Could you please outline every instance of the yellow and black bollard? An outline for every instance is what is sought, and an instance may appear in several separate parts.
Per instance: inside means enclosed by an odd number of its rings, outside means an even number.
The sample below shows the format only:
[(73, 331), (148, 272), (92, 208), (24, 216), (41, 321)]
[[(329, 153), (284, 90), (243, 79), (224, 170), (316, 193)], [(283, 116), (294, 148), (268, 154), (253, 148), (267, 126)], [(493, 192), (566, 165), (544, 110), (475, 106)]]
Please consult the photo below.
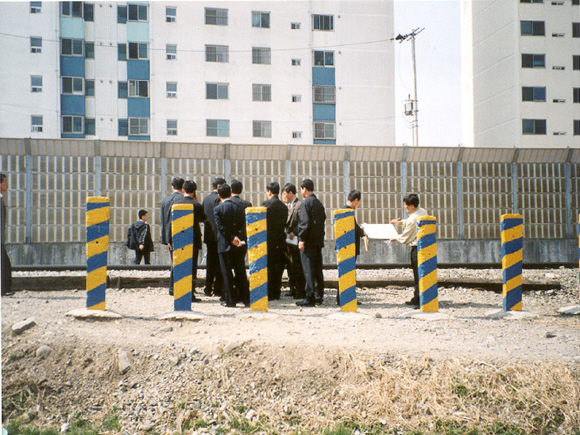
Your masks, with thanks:
[(246, 217), (246, 225), (248, 249), (248, 257), (250, 277), (249, 279), (251, 311), (268, 311), (268, 278), (267, 255), (267, 207), (250, 207), (245, 209)]
[(175, 204), (172, 206), (171, 221), (171, 225), (173, 249), (174, 300), (174, 311), (191, 311), (192, 295), (192, 277), (194, 232), (193, 228), (194, 224), (194, 211), (193, 204)]
[(417, 222), (418, 227), (417, 244), (417, 255), (419, 278), (420, 307), (422, 312), (438, 312), (438, 291), (437, 268), (436, 222), (436, 218), (432, 216), (422, 216)]
[(354, 210), (350, 209), (339, 209), (334, 211), (333, 215), (334, 219), (334, 230), (337, 255), (339, 292), (339, 298), (341, 311), (346, 312), (357, 312), (356, 275), (356, 263), (355, 228)]
[(519, 214), (506, 214), (501, 216), (501, 246), (502, 260), (503, 282), (503, 311), (522, 311), (522, 262), (523, 240), (523, 217)]
[(86, 247), (87, 265), (87, 276), (86, 280), (87, 300), (87, 309), (92, 310), (106, 310), (106, 304), (105, 300), (107, 276), (107, 259), (109, 240), (110, 202), (108, 197), (87, 197), (86, 208), (86, 229), (87, 243)]

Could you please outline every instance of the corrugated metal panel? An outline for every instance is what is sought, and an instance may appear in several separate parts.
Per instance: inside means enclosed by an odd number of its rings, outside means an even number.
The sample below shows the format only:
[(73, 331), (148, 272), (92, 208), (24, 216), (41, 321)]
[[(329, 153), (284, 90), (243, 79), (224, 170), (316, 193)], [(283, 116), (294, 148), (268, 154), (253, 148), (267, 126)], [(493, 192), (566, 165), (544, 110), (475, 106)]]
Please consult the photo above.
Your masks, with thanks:
[(519, 155), (518, 153), (517, 163), (565, 163), (568, 157), (569, 149), (519, 149)]
[(230, 152), (230, 159), (235, 160), (254, 160), (265, 159), (282, 160), (286, 159), (287, 145), (231, 145)]
[(512, 163), (515, 155), (515, 149), (497, 148), (462, 148), (463, 152), (462, 158), (462, 162), (469, 163)]
[(5, 155), (25, 155), (25, 147), (23, 139), (11, 139), (5, 138), (0, 140), (0, 154)]
[(460, 148), (458, 147), (453, 148), (433, 147), (408, 147), (407, 162), (455, 162), (458, 160)]
[(291, 161), (343, 161), (345, 157), (346, 147), (340, 146), (301, 146), (299, 147), (293, 147), (291, 151)]
[(367, 147), (357, 146), (351, 148), (350, 155), (350, 161), (365, 161), (370, 162), (377, 161), (398, 162), (402, 161), (403, 155), (403, 147)]

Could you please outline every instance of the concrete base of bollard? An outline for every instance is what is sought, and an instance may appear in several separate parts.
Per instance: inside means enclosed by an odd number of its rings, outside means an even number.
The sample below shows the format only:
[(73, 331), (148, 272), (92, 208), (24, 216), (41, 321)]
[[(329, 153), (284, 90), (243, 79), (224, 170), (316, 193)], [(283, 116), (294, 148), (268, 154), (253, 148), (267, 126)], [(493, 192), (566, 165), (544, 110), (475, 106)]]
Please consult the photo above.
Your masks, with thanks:
[(449, 315), (443, 313), (437, 312), (424, 312), (417, 310), (406, 312), (399, 317), (406, 318), (410, 318), (427, 321), (432, 321), (447, 320), (451, 318)]
[(270, 320), (281, 317), (278, 313), (274, 313), (270, 311), (249, 311), (251, 312), (247, 312), (240, 314), (236, 315), (236, 318), (242, 319), (263, 320)]
[(355, 321), (368, 320), (372, 317), (366, 314), (355, 312), (336, 312), (327, 316), (327, 318), (334, 320), (357, 320)]
[(572, 305), (574, 306), (563, 307), (558, 310), (559, 314), (570, 315), (580, 315), (580, 305)]
[(533, 318), (538, 317), (538, 314), (524, 311), (503, 311), (503, 308), (498, 310), (494, 310), (486, 313), (486, 317), (493, 319), (519, 320), (525, 319), (529, 319)]
[(206, 317), (202, 314), (190, 311), (173, 311), (168, 313), (163, 314), (157, 317), (159, 321), (160, 320), (185, 320), (189, 321), (198, 322), (204, 319)]
[(83, 309), (79, 309), (68, 312), (64, 315), (73, 317), (77, 319), (102, 320), (111, 320), (123, 318), (124, 316), (115, 312), (106, 310), (90, 310), (85, 308)]

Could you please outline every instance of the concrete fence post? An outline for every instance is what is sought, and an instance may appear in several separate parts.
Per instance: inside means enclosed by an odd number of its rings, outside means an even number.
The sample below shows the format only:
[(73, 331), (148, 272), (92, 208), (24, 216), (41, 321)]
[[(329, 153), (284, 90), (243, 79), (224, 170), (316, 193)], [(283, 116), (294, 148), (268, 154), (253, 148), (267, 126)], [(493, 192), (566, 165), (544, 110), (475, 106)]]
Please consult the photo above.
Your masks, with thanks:
[(193, 282), (192, 278), (194, 231), (194, 209), (193, 204), (174, 204), (171, 209), (171, 225), (173, 249), (174, 296), (174, 311), (191, 311), (192, 295), (192, 288)]
[(419, 278), (420, 307), (422, 312), (438, 312), (438, 291), (437, 268), (436, 222), (435, 216), (423, 216), (417, 222), (418, 227), (417, 244), (417, 254)]
[(86, 246), (87, 268), (86, 288), (87, 292), (87, 309), (92, 310), (106, 310), (105, 298), (107, 277), (107, 259), (109, 240), (110, 202), (108, 197), (88, 197), (86, 204)]
[(336, 244), (339, 288), (338, 288), (341, 311), (346, 312), (357, 312), (356, 277), (356, 264), (355, 227), (354, 210), (350, 209), (339, 209), (334, 211), (333, 215), (334, 223), (334, 233)]
[(25, 138), (25, 168), (26, 172), (25, 185), (25, 243), (30, 244), (32, 243), (32, 201), (33, 179), (33, 160), (31, 142), (31, 138)]
[(267, 207), (250, 207), (245, 209), (246, 217), (246, 226), (248, 249), (248, 257), (250, 277), (249, 279), (251, 311), (268, 311), (268, 279), (267, 256)]
[(519, 214), (506, 214), (501, 216), (501, 248), (502, 260), (503, 282), (503, 311), (522, 311), (522, 260), (523, 238), (523, 217)]

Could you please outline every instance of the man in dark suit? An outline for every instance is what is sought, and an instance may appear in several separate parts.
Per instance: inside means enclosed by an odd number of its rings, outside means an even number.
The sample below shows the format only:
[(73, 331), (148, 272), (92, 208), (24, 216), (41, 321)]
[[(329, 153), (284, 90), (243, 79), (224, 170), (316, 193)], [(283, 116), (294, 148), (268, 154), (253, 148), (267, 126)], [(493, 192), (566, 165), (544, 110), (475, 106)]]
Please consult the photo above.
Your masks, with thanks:
[(243, 184), (238, 180), (233, 180), (231, 183), (231, 189), (232, 193), (231, 197), (231, 201), (236, 204), (241, 205), (244, 209), (252, 207), (252, 203), (241, 198), (240, 196), (242, 192), (243, 188)]
[(324, 245), (326, 213), (323, 205), (314, 194), (314, 184), (312, 180), (306, 179), (301, 184), (301, 194), (304, 199), (300, 209), (300, 217), (298, 228), (299, 246), (306, 283), (305, 288), (306, 298), (296, 304), (305, 307), (318, 305), (322, 304), (324, 295), (324, 286), (322, 254), (322, 249)]
[(206, 286), (204, 292), (206, 296), (222, 296), (223, 278), (220, 269), (220, 263), (218, 251), (218, 234), (214, 216), (214, 208), (221, 203), (218, 196), (218, 187), (226, 183), (223, 178), (218, 177), (213, 180), (212, 187), (212, 192), (203, 200), (202, 205), (206, 218), (204, 226), (204, 242), (207, 248), (206, 277)]
[(290, 294), (295, 299), (301, 299), (305, 298), (305, 284), (304, 273), (301, 262), (300, 251), (298, 247), (298, 226), (300, 214), (300, 209), (302, 201), (297, 197), (297, 193), (296, 186), (291, 183), (287, 183), (282, 190), (286, 193), (286, 199), (288, 206), (288, 215), (286, 223), (286, 233), (288, 238), (297, 244), (286, 243), (287, 268), (289, 277)]
[(176, 204), (192, 204), (194, 208), (194, 230), (193, 234), (194, 240), (193, 239), (192, 272), (192, 302), (198, 302), (201, 300), (195, 297), (195, 290), (197, 279), (198, 261), (199, 251), (202, 247), (202, 237), (200, 223), (207, 219), (202, 206), (197, 202), (196, 195), (197, 186), (195, 182), (190, 180), (185, 181), (183, 186), (184, 194), (184, 198)]
[(168, 246), (171, 262), (169, 295), (174, 295), (173, 288), (174, 283), (173, 270), (173, 252), (171, 228), (171, 206), (184, 198), (182, 192), (184, 182), (183, 178), (176, 177), (171, 181), (173, 193), (161, 201), (161, 224), (162, 228), (161, 235), (161, 243)]
[(266, 188), (267, 200), (261, 204), (267, 208), (267, 256), (268, 278), (268, 300), (279, 300), (281, 292), (281, 281), (285, 265), (286, 237), (285, 229), (288, 216), (288, 207), (279, 199), (280, 187), (277, 182), (271, 182)]
[(249, 285), (246, 273), (245, 258), (247, 247), (246, 243), (245, 216), (244, 209), (240, 206), (231, 201), (231, 189), (229, 185), (223, 183), (217, 191), (222, 204), (215, 207), (214, 212), (215, 221), (218, 232), (218, 250), (221, 268), (224, 279), (224, 305), (228, 307), (235, 307), (237, 302), (243, 302), (246, 307), (250, 306)]
[[(362, 196), (359, 190), (354, 189), (349, 192), (346, 205), (342, 208), (356, 210), (360, 205)], [(357, 258), (361, 251), (360, 246), (360, 239), (366, 235), (364, 230), (358, 224), (355, 216), (354, 224), (355, 228), (354, 232), (355, 238), (355, 263)], [(340, 294), (337, 290), (337, 305), (340, 305)]]
[(0, 172), (0, 199), (1, 205), (0, 224), (1, 234), (0, 232), (1, 256), (1, 295), (5, 296), (13, 294), (11, 290), (12, 285), (11, 268), (11, 263), (5, 248), (5, 229), (7, 214), (4, 197), (8, 189), (8, 183), (7, 176)]

